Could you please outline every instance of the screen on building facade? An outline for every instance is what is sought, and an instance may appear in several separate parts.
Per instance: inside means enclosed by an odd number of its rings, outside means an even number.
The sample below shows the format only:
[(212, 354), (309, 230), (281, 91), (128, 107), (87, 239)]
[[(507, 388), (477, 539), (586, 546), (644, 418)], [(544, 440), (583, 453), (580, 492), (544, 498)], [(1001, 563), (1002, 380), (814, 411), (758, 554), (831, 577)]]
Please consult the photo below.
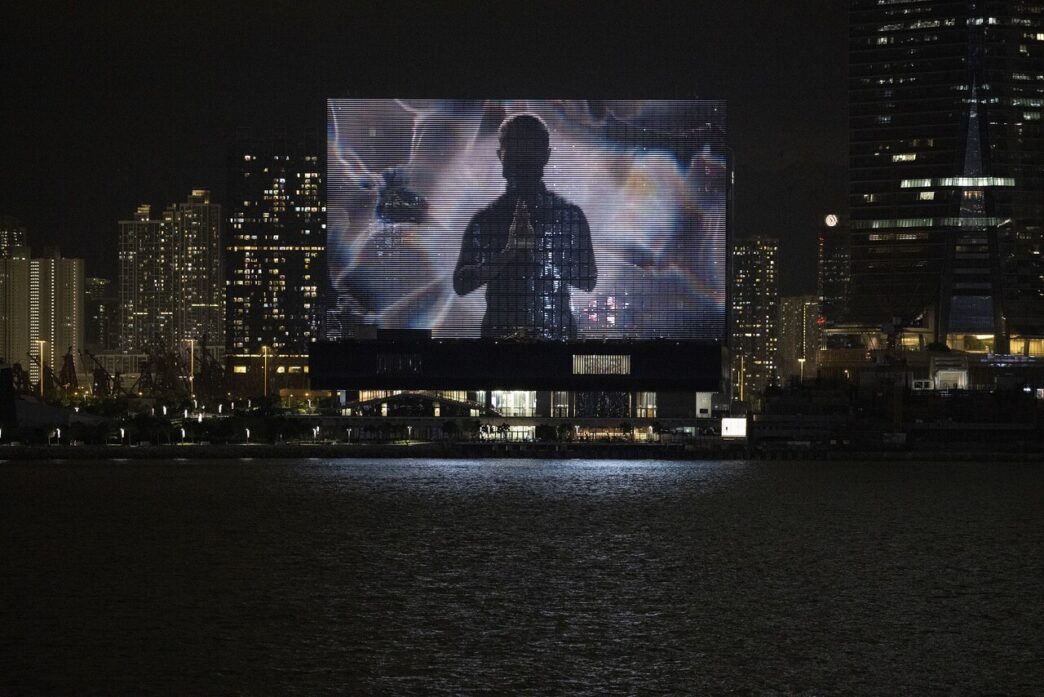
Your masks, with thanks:
[(725, 324), (727, 166), (725, 148), (725, 104), (720, 101), (401, 100), (385, 99), (336, 99), (328, 101), (328, 257), (333, 294), (329, 315), (332, 331), (348, 338), (359, 324), (388, 329), (430, 329), (435, 337), (569, 340), (574, 339), (723, 339)]

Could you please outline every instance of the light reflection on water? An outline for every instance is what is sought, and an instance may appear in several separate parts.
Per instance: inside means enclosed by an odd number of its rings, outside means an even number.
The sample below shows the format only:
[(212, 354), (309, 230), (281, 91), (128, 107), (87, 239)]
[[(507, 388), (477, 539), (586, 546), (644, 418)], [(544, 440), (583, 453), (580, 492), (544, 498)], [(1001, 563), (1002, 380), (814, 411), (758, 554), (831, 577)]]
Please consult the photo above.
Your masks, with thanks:
[(7, 464), (0, 467), (0, 583), (0, 694), (83, 693), (370, 693), (567, 692), (579, 694), (748, 691), (784, 693), (1034, 693), (1041, 683), (1036, 654), (1044, 631), (1040, 597), (1044, 527), (1044, 476), (1038, 467), (1017, 465), (579, 461), (259, 461)]

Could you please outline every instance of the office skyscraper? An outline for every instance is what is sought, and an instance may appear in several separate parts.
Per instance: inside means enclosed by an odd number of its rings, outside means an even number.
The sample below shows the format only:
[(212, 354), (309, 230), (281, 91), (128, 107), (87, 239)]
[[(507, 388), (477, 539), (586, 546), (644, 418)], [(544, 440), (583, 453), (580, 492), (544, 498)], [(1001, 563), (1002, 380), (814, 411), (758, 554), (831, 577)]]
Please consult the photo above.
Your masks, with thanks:
[[(263, 143), (240, 141), (230, 163), (229, 224), (226, 240), (226, 352), (236, 379), (262, 365), (262, 354), (279, 363), (278, 372), (306, 372), (309, 344), (320, 337), (323, 315), (323, 291), (326, 284), (326, 241), (324, 173), (317, 143), (293, 146), (280, 141)], [(248, 383), (259, 382), (247, 376)]]
[(733, 273), (731, 303), (733, 398), (752, 403), (758, 402), (767, 387), (777, 384), (779, 376), (778, 364), (779, 310), (780, 293), (778, 269), (779, 245), (777, 240), (761, 237), (734, 242), (732, 258)]
[(70, 349), (75, 363), (79, 366), (79, 352), (84, 348), (84, 260), (61, 258), (57, 253), (43, 258), (30, 258), (27, 247), (13, 249), (9, 258), (0, 259), (0, 354), (12, 364), (19, 363), (26, 369), (32, 382), (39, 384), (41, 369), (29, 356), (33, 356), (57, 374), (61, 372), (63, 358)]
[(1004, 352), (1044, 330), (1044, 264), (1041, 257), (1044, 191), (1044, 5), (1018, 0), (852, 0), (850, 30), (850, 159), (851, 269), (850, 320), (874, 327), (892, 323), (952, 348)]

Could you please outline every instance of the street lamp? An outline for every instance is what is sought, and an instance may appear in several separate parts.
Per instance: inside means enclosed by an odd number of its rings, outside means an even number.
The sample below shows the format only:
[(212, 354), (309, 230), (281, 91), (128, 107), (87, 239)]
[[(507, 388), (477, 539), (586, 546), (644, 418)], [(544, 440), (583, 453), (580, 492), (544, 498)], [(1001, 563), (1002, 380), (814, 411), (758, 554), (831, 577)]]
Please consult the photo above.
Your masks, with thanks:
[(190, 366), (189, 379), (190, 395), (194, 396), (194, 350), (196, 339), (192, 338), (188, 338), (183, 340), (189, 342), (190, 346)]
[(266, 400), (268, 396), (268, 346), (262, 346), (263, 366), (263, 387), (264, 385), (263, 393)]
[(801, 357), (797, 359), (799, 364), (800, 370), (800, 380), (803, 385), (804, 379), (804, 368), (806, 360), (806, 357)]

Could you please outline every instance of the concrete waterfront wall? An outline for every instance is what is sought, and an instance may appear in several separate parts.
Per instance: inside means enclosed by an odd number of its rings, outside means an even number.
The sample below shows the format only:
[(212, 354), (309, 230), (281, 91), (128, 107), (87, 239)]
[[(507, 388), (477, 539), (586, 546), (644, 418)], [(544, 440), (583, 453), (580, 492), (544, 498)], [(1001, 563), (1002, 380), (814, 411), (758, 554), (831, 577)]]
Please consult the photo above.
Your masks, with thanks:
[(277, 444), (114, 446), (65, 445), (59, 446), (0, 446), (0, 462), (74, 460), (156, 460), (160, 461), (201, 460), (334, 459), (343, 458), (366, 459), (550, 459), (624, 460), (751, 460), (903, 462), (931, 461), (968, 462), (1024, 461), (1044, 464), (1044, 452), (1037, 450), (958, 449), (952, 450), (835, 450), (796, 448), (766, 450), (737, 443), (722, 443), (700, 446), (600, 443), (571, 443), (567, 444), (463, 442), (459, 443), (323, 444)]

